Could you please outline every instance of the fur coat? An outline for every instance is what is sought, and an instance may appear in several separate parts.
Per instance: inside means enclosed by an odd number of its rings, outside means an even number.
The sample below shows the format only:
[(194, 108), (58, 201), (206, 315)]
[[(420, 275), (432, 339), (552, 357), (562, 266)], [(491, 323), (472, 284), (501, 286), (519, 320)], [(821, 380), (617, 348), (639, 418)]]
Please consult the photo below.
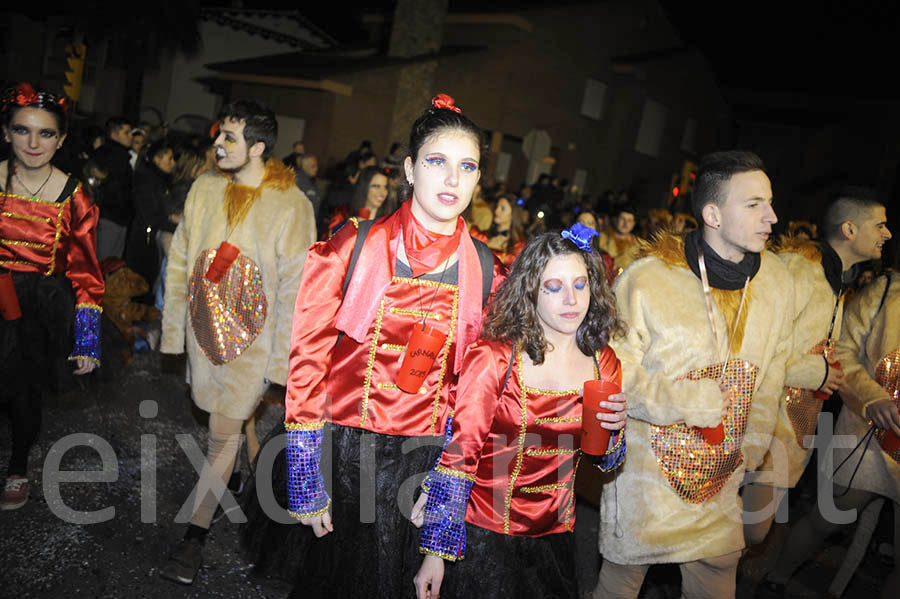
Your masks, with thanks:
[[(742, 290), (712, 290), (714, 317), (718, 331), (718, 347), (710, 325), (701, 281), (687, 266), (683, 238), (663, 232), (616, 281), (617, 310), (628, 326), (626, 335), (610, 342), (623, 365), (623, 389), (628, 395), (628, 451), (617, 479), (604, 487), (601, 506), (600, 550), (604, 558), (620, 564), (680, 563), (723, 555), (744, 547), (741, 517), (742, 507), (738, 491), (745, 470), (759, 466), (773, 434), (784, 377), (784, 366), (790, 353), (793, 288), (787, 269), (773, 253), (763, 252), (760, 268), (749, 284), (743, 309), (738, 311)], [(726, 437), (720, 445), (708, 445), (696, 427), (714, 427), (722, 421), (723, 398), (715, 378), (721, 375), (729, 341), (729, 332), (733, 332), (730, 358), (724, 370), (732, 401), (724, 422)]]
[[(268, 160), (261, 187), (254, 189), (234, 184), (220, 173), (205, 173), (192, 186), (185, 203), (184, 216), (173, 237), (168, 260), (161, 349), (162, 353), (181, 353), (188, 349), (188, 378), (195, 403), (204, 410), (236, 419), (249, 418), (269, 383), (286, 384), (293, 309), (308, 248), (317, 239), (311, 203), (295, 185), (293, 172), (276, 160)], [(241, 252), (218, 284), (211, 283), (203, 276), (225, 238)]]
[[(900, 358), (900, 275), (892, 272), (889, 290), (884, 294), (888, 278), (883, 276), (862, 289), (847, 307), (842, 334), (837, 344), (836, 355), (842, 365), (848, 390), (843, 396), (844, 405), (835, 428), (835, 435), (846, 435), (852, 437), (840, 445), (846, 445), (851, 441), (850, 447), (841, 447), (834, 450), (834, 465), (840, 464), (870, 427), (864, 411), (868, 405), (878, 400), (889, 399), (900, 405), (898, 374)], [(887, 497), (896, 503), (900, 501), (900, 463), (881, 449), (878, 439), (873, 437), (851, 484), (850, 477), (861, 456), (862, 446), (833, 477), (837, 484), (873, 492)], [(883, 385), (875, 382), (880, 373)], [(883, 296), (885, 301), (878, 309)]]

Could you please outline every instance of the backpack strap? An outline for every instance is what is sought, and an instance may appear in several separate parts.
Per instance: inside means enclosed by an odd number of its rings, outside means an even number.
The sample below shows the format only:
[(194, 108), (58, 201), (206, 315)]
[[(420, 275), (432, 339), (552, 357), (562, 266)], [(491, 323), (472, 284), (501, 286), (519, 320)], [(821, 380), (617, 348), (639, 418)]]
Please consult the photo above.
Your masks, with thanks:
[[(357, 221), (357, 235), (348, 266), (342, 288), (342, 301), (347, 291), (357, 262), (366, 238), (374, 221), (372, 218), (368, 220)], [(345, 335), (344, 331), (340, 331), (334, 347), (337, 347)]]
[(482, 307), (485, 308), (490, 295), (493, 279), (493, 273), (494, 255), (491, 249), (482, 241), (472, 238), (480, 262), (482, 271)]
[(515, 357), (515, 347), (513, 347), (510, 354), (509, 364), (505, 375), (503, 383), (499, 392), (498, 396), (502, 394), (506, 387), (511, 374)]

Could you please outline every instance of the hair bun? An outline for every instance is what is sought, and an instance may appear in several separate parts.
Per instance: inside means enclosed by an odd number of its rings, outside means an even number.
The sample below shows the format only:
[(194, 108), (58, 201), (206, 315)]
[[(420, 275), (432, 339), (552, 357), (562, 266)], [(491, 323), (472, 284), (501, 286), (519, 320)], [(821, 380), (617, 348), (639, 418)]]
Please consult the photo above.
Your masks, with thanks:
[(432, 106), (436, 109), (447, 109), (452, 110), (458, 113), (461, 113), (461, 109), (454, 104), (454, 99), (447, 94), (442, 93), (435, 96), (432, 100)]

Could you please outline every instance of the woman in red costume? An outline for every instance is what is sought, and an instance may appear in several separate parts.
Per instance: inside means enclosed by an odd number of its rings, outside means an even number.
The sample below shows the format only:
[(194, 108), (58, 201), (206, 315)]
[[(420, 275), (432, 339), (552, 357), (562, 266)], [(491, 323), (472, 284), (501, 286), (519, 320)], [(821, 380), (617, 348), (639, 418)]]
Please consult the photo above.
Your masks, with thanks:
[(344, 206), (337, 208), (328, 227), (328, 237), (335, 233), (339, 228), (345, 224), (350, 216), (358, 217), (360, 220), (373, 219), (390, 214), (396, 209), (396, 205), (386, 205), (389, 188), (389, 179), (382, 169), (370, 166), (365, 168), (361, 171), (354, 187), (351, 201), (349, 207)]
[[(420, 550), (427, 555), (414, 581), (419, 599), (446, 597), (577, 597), (574, 534), (574, 478), (580, 455), (583, 381), (620, 379), (621, 373), (615, 354), (606, 342), (622, 328), (602, 265), (591, 250), (592, 229), (577, 224), (561, 233), (548, 232), (532, 239), (514, 263), (508, 278), (489, 305), (480, 339), (467, 349), (458, 385), (451, 441), (425, 483), (427, 498), (418, 502), (414, 522), (423, 522)], [(601, 470), (612, 471), (624, 461), (625, 396), (618, 394), (599, 404), (612, 412), (596, 414), (601, 426), (615, 432), (603, 456), (590, 456)], [(444, 587), (444, 561), (456, 562), (465, 556), (469, 558), (448, 567)]]
[(503, 280), (504, 270), (487, 249), (471, 239), (461, 216), (481, 175), (482, 131), (454, 105), (451, 97), (441, 94), (412, 126), (404, 172), (412, 195), (395, 213), (362, 225), (353, 218), (329, 240), (310, 248), (296, 304), (285, 408), (288, 511), (316, 534), (301, 563), (294, 593), (299, 597), (399, 597), (413, 593), (409, 583), (418, 565), (417, 531), (408, 519), (417, 485), (439, 457), (452, 411), (451, 398), (465, 347), (477, 338), (486, 295)]
[[(40, 430), (42, 393), (56, 382), (57, 360), (65, 356), (75, 364), (74, 375), (88, 374), (100, 363), (100, 317), (104, 283), (95, 254), (97, 210), (78, 182), (50, 164), (66, 137), (66, 99), (48, 92), (36, 90), (25, 82), (3, 94), (1, 107), (5, 140), (11, 144), (11, 157), (0, 165), (0, 328), (0, 400), (8, 407), (12, 431), (12, 450), (0, 510), (18, 509), (28, 500), (27, 455)], [(74, 325), (74, 346), (65, 346), (71, 338)]]

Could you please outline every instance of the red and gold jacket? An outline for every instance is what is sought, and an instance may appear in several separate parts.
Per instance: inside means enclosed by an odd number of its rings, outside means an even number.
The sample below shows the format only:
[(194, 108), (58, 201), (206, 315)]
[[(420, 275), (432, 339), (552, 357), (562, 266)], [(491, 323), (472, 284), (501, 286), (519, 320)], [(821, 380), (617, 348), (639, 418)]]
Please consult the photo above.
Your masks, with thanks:
[(71, 282), (76, 301), (75, 344), (69, 359), (86, 358), (100, 365), (100, 318), (104, 286), (104, 282), (96, 256), (96, 230), (98, 210), (80, 184), (71, 178), (61, 198), (54, 202), (13, 194), (0, 194), (0, 267), (13, 271), (35, 273), (47, 276), (62, 274)]

